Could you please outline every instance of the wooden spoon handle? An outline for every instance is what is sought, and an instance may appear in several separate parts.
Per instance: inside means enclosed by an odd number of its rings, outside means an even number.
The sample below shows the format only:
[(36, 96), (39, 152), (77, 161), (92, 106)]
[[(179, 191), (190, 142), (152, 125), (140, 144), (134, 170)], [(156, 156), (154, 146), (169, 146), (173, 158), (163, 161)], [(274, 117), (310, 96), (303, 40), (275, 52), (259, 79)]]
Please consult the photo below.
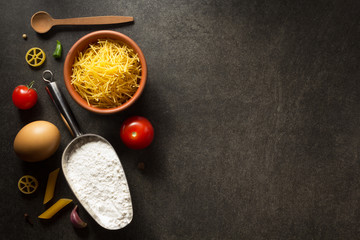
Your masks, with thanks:
[(53, 25), (93, 25), (112, 24), (116, 24), (120, 23), (131, 22), (133, 21), (133, 17), (123, 16), (98, 16), (96, 17), (88, 17), (76, 18), (58, 19), (54, 19), (54, 21)]

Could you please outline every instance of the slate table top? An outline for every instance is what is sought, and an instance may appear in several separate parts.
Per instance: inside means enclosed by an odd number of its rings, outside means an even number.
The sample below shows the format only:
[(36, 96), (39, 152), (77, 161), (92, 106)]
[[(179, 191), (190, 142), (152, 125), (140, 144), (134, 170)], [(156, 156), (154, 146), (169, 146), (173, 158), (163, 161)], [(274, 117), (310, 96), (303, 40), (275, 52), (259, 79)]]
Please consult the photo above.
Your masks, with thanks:
[[(93, 1), (27, 1), (1, 1), (0, 8), (1, 34), (0, 41), (1, 95), (1, 120), (0, 239), (279, 239), (360, 239), (360, 158), (360, 106), (359, 47), (360, 1), (257, 1), (241, 0), (217, 1), (213, 0), (197, 1), (117, 1), (113, 0)], [(113, 231), (103, 229), (80, 207), (80, 216), (89, 224), (86, 229), (78, 230), (73, 228), (68, 217), (72, 207), (65, 209), (49, 221), (41, 221), (36, 217), (48, 207), (42, 204), (48, 173), (60, 166), (62, 152), (72, 138), (45, 92), (41, 74), (46, 69), (52, 70), (83, 131), (103, 136), (113, 145), (120, 158), (128, 179), (134, 210), (134, 220), (124, 229)], [(148, 82), (143, 94), (134, 106), (123, 112), (108, 116), (93, 114), (78, 106), (66, 91), (62, 73), (64, 57), (76, 40), (88, 33), (104, 29), (114, 30), (129, 36), (141, 47), (148, 64)], [(24, 125), (36, 120), (45, 120), (54, 123), (61, 132), (61, 143), (57, 152), (46, 161), (30, 164), (19, 159), (13, 151), (13, 139)], [(39, 10), (47, 11), (55, 18), (64, 18), (109, 15), (134, 16), (134, 23), (102, 26), (59, 26), (44, 34), (37, 34), (30, 27), (30, 17)], [(119, 131), (122, 122), (133, 114), (148, 117), (155, 127), (155, 139), (150, 147), (137, 151), (126, 148), (120, 140)], [(34, 81), (39, 97), (38, 102), (32, 110), (20, 111), (12, 105), (11, 94), (16, 86)], [(17, 190), (17, 180), (24, 174), (34, 175), (39, 181), (40, 185), (36, 193), (26, 197)], [(42, 48), (48, 56), (44, 65), (36, 69), (29, 67), (24, 60), (25, 52), (33, 46)], [(60, 171), (54, 198), (70, 198), (79, 204)], [(51, 56), (57, 40), (62, 41), (64, 53), (62, 59), (56, 60)], [(32, 226), (23, 219), (24, 212), (28, 214), (33, 222)], [(145, 164), (144, 171), (138, 168), (139, 161)], [(26, 41), (21, 37), (24, 32), (28, 37)]]

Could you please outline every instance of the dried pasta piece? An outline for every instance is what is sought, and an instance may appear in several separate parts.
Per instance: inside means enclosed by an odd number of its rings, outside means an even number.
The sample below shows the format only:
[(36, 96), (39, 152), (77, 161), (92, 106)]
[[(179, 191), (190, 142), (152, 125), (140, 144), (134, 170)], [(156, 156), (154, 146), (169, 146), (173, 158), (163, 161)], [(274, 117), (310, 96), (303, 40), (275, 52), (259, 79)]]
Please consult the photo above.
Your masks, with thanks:
[(54, 204), (44, 212), (40, 215), (39, 214), (38, 218), (43, 219), (50, 219), (58, 212), (72, 201), (71, 199), (67, 199), (63, 198), (64, 199), (60, 199)]
[(24, 175), (26, 176), (21, 177), (18, 182), (18, 187), (21, 192), (25, 194), (30, 194), (35, 192), (38, 187), (38, 182), (36, 178), (32, 176), (28, 175)]
[(60, 168), (57, 168), (57, 169), (53, 171), (49, 174), (47, 184), (45, 193), (44, 198), (43, 204), (45, 204), (50, 201), (53, 197), (54, 195), (55, 187), (58, 175)]

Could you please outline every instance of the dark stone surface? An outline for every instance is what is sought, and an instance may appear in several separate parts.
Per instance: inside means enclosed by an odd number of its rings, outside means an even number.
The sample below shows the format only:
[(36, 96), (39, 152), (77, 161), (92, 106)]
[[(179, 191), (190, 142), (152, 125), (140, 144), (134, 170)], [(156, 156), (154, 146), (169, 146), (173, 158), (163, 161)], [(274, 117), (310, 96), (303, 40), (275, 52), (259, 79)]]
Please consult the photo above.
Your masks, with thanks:
[[(360, 162), (359, 158), (360, 120), (359, 41), (360, 1), (117, 1), (113, 0), (95, 1), (25, 1), (15, 0), (0, 2), (1, 42), (1, 126), (0, 233), (1, 239), (298, 239), (359, 239), (360, 207)], [(131, 191), (134, 209), (134, 219), (130, 225), (120, 231), (108, 231), (99, 227), (81, 207), (80, 214), (90, 225), (84, 230), (73, 230), (69, 218), (70, 208), (66, 209), (50, 221), (39, 221), (36, 217), (49, 206), (43, 206), (42, 201), (48, 173), (60, 166), (61, 154), (71, 137), (45, 92), (41, 74), (44, 69), (51, 69), (84, 131), (101, 135), (110, 141), (118, 153), (126, 172)], [(149, 69), (148, 84), (142, 97), (133, 107), (122, 113), (110, 116), (95, 115), (80, 108), (66, 92), (62, 77), (63, 58), (58, 62), (51, 57), (57, 40), (61, 40), (65, 54), (77, 39), (90, 32), (102, 29), (110, 29), (124, 33), (134, 39), (142, 49), (146, 57)], [(42, 163), (28, 164), (18, 159), (12, 149), (13, 139), (20, 128), (32, 121), (41, 119), (54, 123), (62, 132), (61, 146), (54, 156)], [(43, 35), (36, 34), (30, 27), (30, 18), (38, 9), (47, 11), (55, 18), (62, 18), (103, 15), (126, 15), (135, 17), (135, 24), (103, 26), (57, 27)], [(156, 130), (155, 140), (149, 148), (139, 151), (129, 150), (122, 144), (118, 133), (122, 121), (132, 115), (142, 115), (150, 119)], [(36, 80), (39, 97), (36, 107), (27, 111), (19, 111), (12, 105), (11, 94), (15, 86)], [(24, 60), (25, 52), (34, 45), (44, 49), (48, 57), (44, 66), (39, 69), (29, 68)], [(24, 173), (36, 176), (41, 184), (34, 196), (23, 196), (17, 189), (17, 181)], [(71, 198), (77, 203), (61, 173), (53, 201), (63, 197)], [(29, 214), (35, 225), (31, 226), (22, 219), (25, 212)], [(144, 172), (137, 168), (138, 162), (145, 162)], [(26, 41), (22, 39), (23, 32), (29, 36)]]

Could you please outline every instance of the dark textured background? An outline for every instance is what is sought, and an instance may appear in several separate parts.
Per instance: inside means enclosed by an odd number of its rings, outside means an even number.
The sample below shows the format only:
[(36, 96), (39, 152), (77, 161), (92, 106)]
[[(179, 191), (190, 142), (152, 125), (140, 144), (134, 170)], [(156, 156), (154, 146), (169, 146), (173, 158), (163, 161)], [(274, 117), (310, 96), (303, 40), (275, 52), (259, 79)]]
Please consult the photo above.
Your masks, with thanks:
[[(360, 239), (360, 123), (360, 94), (359, 62), (360, 4), (359, 0), (345, 1), (181, 1), (117, 1), (113, 0), (93, 1), (25, 1), (16, 0), (0, 2), (0, 20), (1, 114), (0, 239), (312, 239)], [(98, 134), (108, 139), (117, 151), (126, 173), (131, 191), (135, 217), (131, 224), (119, 231), (107, 231), (96, 224), (81, 207), (80, 214), (89, 225), (85, 230), (74, 230), (68, 218), (71, 206), (49, 221), (39, 221), (36, 217), (49, 206), (41, 205), (48, 173), (60, 166), (61, 154), (71, 137), (45, 92), (41, 74), (46, 68), (53, 71), (81, 126), (85, 132)], [(136, 41), (146, 56), (149, 71), (148, 82), (143, 95), (135, 105), (124, 112), (109, 116), (94, 115), (79, 107), (66, 92), (62, 77), (63, 58), (57, 62), (51, 55), (58, 39), (63, 43), (64, 56), (77, 39), (91, 31), (109, 29), (124, 33)], [(61, 146), (54, 156), (42, 163), (26, 164), (16, 157), (12, 145), (16, 133), (26, 124), (35, 120), (46, 120), (55, 124), (62, 133)], [(64, 18), (103, 15), (133, 15), (136, 21), (132, 24), (103, 26), (57, 27), (43, 35), (36, 34), (30, 27), (30, 18), (38, 10), (46, 10), (55, 18)], [(139, 151), (128, 150), (120, 141), (119, 130), (122, 120), (133, 115), (142, 115), (150, 119), (156, 130), (155, 140), (149, 148)], [(36, 107), (27, 111), (19, 111), (12, 105), (11, 94), (15, 86), (36, 80), (39, 99)], [(45, 64), (39, 70), (28, 67), (24, 59), (25, 52), (34, 45), (43, 48), (48, 57)], [(33, 196), (24, 196), (17, 190), (17, 181), (24, 173), (38, 177), (41, 186)], [(53, 201), (63, 197), (73, 198), (77, 203), (61, 173)], [(31, 217), (35, 226), (28, 225), (22, 217), (26, 211)], [(144, 173), (137, 169), (137, 163), (143, 161), (146, 165)], [(23, 32), (29, 36), (26, 41), (22, 39)]]

